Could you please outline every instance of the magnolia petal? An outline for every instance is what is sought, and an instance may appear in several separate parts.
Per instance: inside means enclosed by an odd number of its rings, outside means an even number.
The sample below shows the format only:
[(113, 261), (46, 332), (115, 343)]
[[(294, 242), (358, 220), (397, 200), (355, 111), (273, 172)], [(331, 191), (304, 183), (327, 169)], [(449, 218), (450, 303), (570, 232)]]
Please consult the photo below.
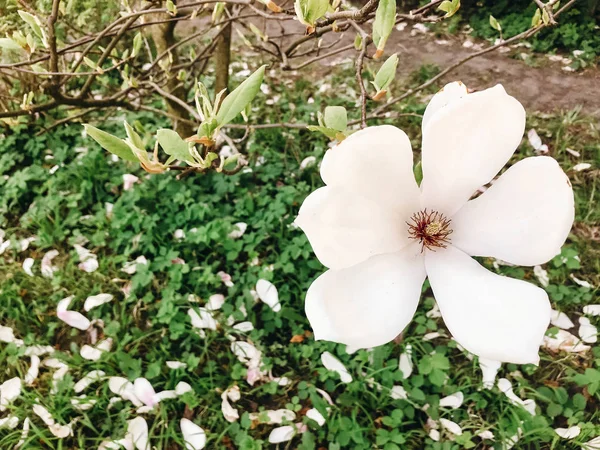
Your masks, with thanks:
[(588, 318), (584, 317), (580, 317), (578, 320), (580, 325), (578, 331), (578, 333), (582, 341), (586, 343), (596, 343), (598, 339), (597, 335), (598, 331), (596, 327), (592, 324)]
[(480, 357), (479, 362), (480, 369), (482, 373), (482, 384), (485, 389), (492, 389), (496, 382), (495, 380), (498, 372), (501, 367), (501, 362)]
[(507, 94), (500, 84), (492, 88), (456, 99), (441, 109), (428, 121), (423, 129), (422, 160), (423, 171), (422, 194), (422, 207), (427, 207), (450, 216), (462, 206), (477, 189), (491, 180), (507, 162), (521, 141), (525, 126), (525, 110), (517, 100)]
[(307, 316), (313, 329), (316, 340), (328, 340), (348, 345), (354, 348), (368, 348), (384, 344), (392, 340), (402, 331), (412, 318), (416, 309), (425, 275), (425, 271), (422, 262), (423, 258), (418, 245), (411, 245), (397, 253), (379, 255), (355, 266), (340, 270), (329, 270), (314, 281), (307, 292), (305, 307)]
[(399, 251), (408, 244), (408, 228), (402, 223), (402, 218), (409, 216), (399, 216), (384, 205), (379, 204), (359, 194), (337, 187), (325, 186), (311, 193), (304, 201), (295, 222), (306, 234), (319, 261), (328, 268), (339, 269), (353, 266), (375, 255)]
[(0, 411), (4, 411), (9, 404), (17, 398), (18, 398), (21, 393), (22, 383), (19, 377), (14, 377), (0, 384)]
[(247, 223), (242, 222), (238, 222), (233, 225), (234, 229), (227, 236), (233, 239), (237, 239), (243, 236), (247, 228)]
[(325, 424), (326, 420), (324, 416), (315, 408), (312, 408), (307, 411), (306, 412), (306, 417), (310, 419), (315, 421), (319, 426), (323, 426)]
[(559, 436), (564, 439), (573, 439), (577, 437), (581, 432), (581, 428), (578, 426), (572, 426), (568, 428), (557, 428), (554, 430), (558, 436)]
[(1, 419), (0, 420), (0, 429), (2, 428), (6, 428), (13, 429), (17, 427), (19, 423), (19, 418), (16, 416), (10, 415)]
[(590, 304), (592, 305), (587, 305), (583, 307), (583, 313), (587, 315), (594, 316), (600, 316), (600, 304)]
[(256, 290), (257, 294), (262, 302), (266, 304), (275, 312), (279, 312), (281, 309), (281, 305), (279, 302), (279, 298), (277, 288), (270, 282), (264, 279), (259, 279), (256, 285)]
[(565, 330), (560, 329), (555, 335), (548, 336), (544, 336), (543, 345), (546, 348), (553, 351), (563, 351), (571, 353), (583, 353), (589, 350), (590, 346), (586, 345), (581, 342), (581, 339)]
[(449, 247), (442, 251), (425, 253), (425, 263), (431, 286), (445, 322), (452, 335), (464, 348), (478, 356), (494, 360), (521, 364), (532, 363), (536, 364), (539, 360), (538, 352), (550, 319), (550, 304), (546, 292), (530, 283), (493, 274), (463, 252), (453, 247)]
[(188, 315), (190, 316), (192, 325), (195, 328), (202, 329), (206, 329), (217, 330), (217, 324), (211, 313), (207, 309), (203, 308), (190, 308), (188, 311)]
[(390, 208), (401, 217), (407, 217), (419, 208), (418, 200), (419, 192), (413, 173), (413, 155), (409, 138), (402, 130), (389, 125), (368, 127), (352, 134), (335, 147), (327, 151), (322, 162), (320, 172), (323, 180), (327, 186), (341, 188), (353, 194), (365, 197), (376, 203)]
[(212, 311), (219, 310), (225, 302), (225, 297), (221, 294), (215, 294), (210, 296), (208, 301), (206, 305), (206, 309), (210, 311)]
[(412, 346), (409, 344), (407, 344), (404, 352), (400, 355), (399, 362), (399, 369), (402, 373), (403, 378), (406, 379), (411, 375), (413, 370), (412, 355)]
[[(258, 421), (265, 424), (280, 424), (286, 421), (292, 421), (296, 418), (296, 414), (292, 411), (287, 409), (280, 409), (276, 410), (272, 410), (262, 411), (254, 413), (249, 413), (249, 418), (253, 421)], [(266, 415), (267, 420), (261, 420), (262, 415)]]
[(348, 371), (341, 361), (330, 353), (327, 351), (321, 354), (321, 361), (325, 368), (332, 371), (336, 372), (340, 377), (341, 381), (345, 383), (350, 383), (353, 379)]
[(553, 309), (551, 313), (551, 324), (557, 327), (564, 329), (569, 329), (574, 327), (574, 323), (570, 319), (565, 313), (558, 311)]
[(180, 380), (175, 387), (175, 391), (176, 395), (180, 396), (185, 394), (185, 393), (193, 391), (193, 389), (191, 385), (186, 382), (181, 381)]
[(462, 435), (463, 432), (461, 427), (456, 423), (450, 420), (444, 418), (440, 418), (439, 420), (442, 427), (450, 433), (454, 435), (458, 436)]
[(241, 332), (249, 332), (253, 330), (254, 328), (253, 324), (249, 321), (244, 321), (246, 322), (241, 322), (233, 326), (233, 328)]
[(394, 385), (390, 391), (390, 395), (392, 399), (399, 400), (404, 400), (408, 398), (408, 394), (404, 387), (399, 385)]
[(143, 378), (136, 378), (133, 383), (135, 396), (147, 406), (154, 407), (159, 401), (156, 396), (156, 392), (151, 384), (147, 379)]
[(88, 360), (92, 361), (96, 361), (100, 359), (102, 354), (102, 351), (87, 344), (82, 346), (80, 350), (80, 356), (85, 359)]
[(262, 353), (253, 345), (248, 342), (242, 341), (234, 341), (231, 345), (231, 349), (234, 354), (238, 359), (241, 362), (251, 367), (260, 367), (261, 361)]
[(58, 312), (57, 317), (70, 326), (84, 331), (88, 329), (91, 323), (87, 318), (80, 313), (75, 311), (66, 311), (62, 312)]
[(60, 253), (56, 250), (51, 250), (44, 254), (41, 263), (41, 272), (43, 277), (52, 278), (54, 273), (58, 270), (56, 267), (52, 266), (52, 260)]
[(282, 426), (272, 430), (268, 438), (269, 443), (276, 444), (286, 442), (291, 440), (295, 436), (296, 432), (296, 426)]
[(440, 399), (439, 406), (441, 407), (445, 407), (453, 409), (459, 408), (462, 404), (464, 400), (464, 394), (460, 391)]
[(179, 361), (167, 361), (166, 363), (167, 367), (173, 370), (175, 370), (188, 367), (187, 366), (187, 364)]
[(449, 104), (467, 95), (468, 91), (467, 87), (461, 81), (455, 81), (447, 84), (435, 94), (429, 102), (425, 110), (422, 121), (422, 128), (424, 129), (434, 115)]
[(205, 432), (202, 428), (186, 418), (182, 418), (180, 421), (180, 426), (187, 450), (200, 450), (204, 448), (207, 440)]
[(574, 220), (574, 202), (573, 191), (568, 178), (553, 158), (541, 156), (528, 158), (517, 163), (510, 168), (488, 189), (479, 197), (469, 202), (460, 209), (452, 219), (453, 232), (451, 236), (452, 244), (471, 255), (494, 257), (518, 265), (532, 266), (545, 263), (559, 253), (568, 235)]
[(87, 312), (94, 308), (111, 301), (113, 299), (113, 295), (104, 293), (99, 294), (87, 297), (84, 304), (84, 310)]
[(105, 376), (105, 372), (101, 370), (93, 370), (88, 373), (80, 380), (74, 385), (74, 392), (79, 393), (95, 382), (101, 380)]
[(239, 419), (239, 413), (229, 402), (228, 392), (226, 390), (221, 396), (222, 400), (221, 407), (222, 413), (224, 417), (228, 422), (233, 423)]
[(30, 367), (28, 370), (24, 378), (25, 384), (30, 385), (36, 380), (39, 374), (40, 359), (37, 355), (33, 355), (30, 357), (31, 363)]
[(32, 268), (35, 261), (33, 258), (26, 258), (24, 261), (22, 266), (24, 271), (28, 276), (33, 277), (34, 275), (32, 271)]
[(136, 417), (128, 422), (128, 434), (131, 440), (134, 444), (137, 450), (150, 450), (148, 432), (148, 426), (146, 420), (141, 417)]
[(582, 450), (600, 450), (600, 436), (594, 438), (582, 445)]

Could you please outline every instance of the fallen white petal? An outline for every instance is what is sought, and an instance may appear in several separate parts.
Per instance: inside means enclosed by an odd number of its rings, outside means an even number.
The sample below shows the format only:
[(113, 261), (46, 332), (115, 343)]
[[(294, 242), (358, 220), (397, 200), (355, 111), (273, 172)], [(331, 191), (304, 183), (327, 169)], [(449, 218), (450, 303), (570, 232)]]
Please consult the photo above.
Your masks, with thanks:
[(440, 423), (444, 429), (453, 434), (458, 436), (462, 435), (462, 428), (456, 423), (450, 420), (444, 418), (440, 418)]
[(551, 315), (551, 324), (557, 327), (564, 329), (569, 329), (574, 327), (574, 323), (570, 319), (565, 313), (558, 311), (553, 309)]
[(572, 426), (568, 428), (556, 428), (555, 431), (557, 435), (564, 439), (573, 439), (577, 437), (581, 432), (581, 428), (578, 426)]
[(99, 294), (87, 297), (84, 304), (84, 310), (89, 311), (94, 308), (111, 301), (113, 299), (113, 295), (104, 293)]
[(121, 270), (126, 273), (130, 275), (136, 274), (137, 270), (137, 266), (140, 265), (147, 265), (148, 263), (147, 259), (143, 256), (139, 256), (136, 260), (125, 263), (122, 269)]
[(15, 416), (11, 415), (7, 416), (7, 417), (0, 419), (0, 428), (6, 428), (13, 429), (17, 427), (19, 423), (19, 418)]
[(582, 450), (600, 450), (600, 436), (598, 436), (589, 441), (582, 445)]
[(565, 351), (571, 353), (583, 353), (590, 349), (590, 346), (583, 344), (579, 338), (565, 330), (559, 329), (555, 335), (551, 336), (544, 336), (542, 346), (553, 351)]
[(247, 224), (243, 222), (237, 222), (239, 223), (234, 224), (234, 230), (232, 230), (227, 236), (233, 239), (237, 239), (243, 236), (247, 228)]
[(535, 409), (536, 405), (534, 400), (530, 399), (523, 400), (516, 395), (513, 391), (512, 385), (508, 379), (504, 378), (500, 378), (497, 384), (500, 391), (505, 394), (512, 404), (523, 407), (525, 409), (532, 415), (536, 415)]
[(55, 352), (54, 348), (50, 346), (38, 345), (34, 345), (26, 348), (25, 352), (25, 356), (30, 356), (34, 355), (41, 356), (45, 354), (51, 354)]
[(173, 370), (174, 370), (187, 367), (187, 364), (182, 362), (176, 361), (167, 361), (166, 363), (167, 367)]
[(96, 258), (89, 258), (84, 261), (78, 264), (78, 268), (83, 271), (89, 273), (91, 273), (97, 270), (99, 266), (99, 264)]
[(348, 371), (341, 361), (329, 352), (325, 351), (321, 356), (321, 361), (325, 368), (332, 371), (336, 372), (340, 377), (342, 382), (346, 383), (350, 383), (353, 379)]
[(228, 422), (233, 423), (239, 419), (239, 412), (234, 408), (233, 408), (229, 402), (230, 399), (228, 395), (228, 390), (227, 390), (220, 395), (222, 399), (221, 406), (222, 413), (224, 417)]
[(244, 341), (234, 341), (231, 345), (231, 349), (235, 356), (243, 363), (250, 367), (260, 367), (262, 354), (256, 347), (249, 343)]
[(191, 319), (192, 326), (199, 329), (206, 329), (217, 330), (217, 324), (215, 320), (211, 314), (207, 309), (203, 308), (197, 308), (197, 310), (193, 308), (188, 309), (188, 314)]
[(175, 391), (178, 396), (184, 395), (185, 393), (193, 391), (193, 389), (190, 384), (189, 384), (185, 382), (181, 381), (175, 386)]
[(54, 273), (59, 269), (52, 265), (52, 260), (60, 253), (56, 250), (51, 250), (44, 254), (41, 263), (41, 272), (43, 277), (52, 278)]
[(19, 377), (15, 377), (3, 382), (0, 386), (0, 411), (4, 411), (9, 404), (17, 398), (18, 398), (21, 393), (22, 382)]
[(462, 404), (464, 400), (464, 394), (460, 391), (445, 397), (440, 400), (439, 407), (446, 407), (454, 409), (459, 408)]
[(249, 332), (253, 330), (254, 328), (252, 322), (246, 321), (245, 322), (241, 322), (233, 326), (233, 328), (239, 331), (244, 332)]
[(136, 378), (133, 383), (135, 396), (147, 406), (154, 407), (158, 403), (159, 399), (157, 399), (155, 390), (151, 384), (147, 379), (143, 378)]
[(300, 164), (300, 170), (304, 170), (315, 165), (317, 161), (315, 156), (311, 155), (303, 159)]
[(22, 266), (25, 273), (30, 276), (33, 277), (34, 275), (32, 271), (32, 268), (35, 261), (33, 258), (26, 258), (24, 261)]
[(596, 343), (598, 338), (597, 337), (598, 331), (596, 327), (592, 324), (588, 318), (584, 317), (580, 317), (579, 320), (580, 327), (579, 325), (578, 333), (582, 341), (586, 343)]
[(234, 284), (232, 281), (232, 280), (231, 276), (223, 271), (219, 271), (218, 273), (217, 271), (217, 276), (220, 278), (224, 285), (228, 287), (232, 287)]
[(88, 319), (79, 312), (67, 310), (74, 296), (70, 296), (63, 299), (58, 303), (57, 308), (57, 317), (66, 323), (70, 326), (84, 331), (88, 329), (91, 323)]
[(39, 374), (40, 359), (37, 355), (30, 356), (31, 364), (24, 378), (25, 384), (30, 385), (36, 380)]
[(569, 274), (570, 278), (577, 284), (580, 286), (590, 289), (593, 287), (589, 282), (576, 278), (573, 274)]
[(296, 427), (292, 426), (284, 426), (273, 429), (269, 435), (268, 440), (270, 443), (274, 444), (286, 442), (292, 439), (296, 433)]
[(123, 191), (127, 191), (133, 188), (133, 185), (140, 179), (136, 176), (131, 174), (125, 174), (122, 176), (123, 180)]
[(306, 416), (310, 419), (316, 421), (319, 426), (323, 426), (325, 424), (326, 420), (324, 416), (315, 408), (311, 408), (306, 412)]
[(413, 368), (412, 357), (411, 359), (412, 351), (412, 346), (409, 344), (407, 344), (404, 352), (400, 355), (399, 362), (399, 369), (402, 373), (404, 379), (408, 378), (412, 374)]
[(88, 373), (80, 380), (75, 384), (74, 388), (74, 392), (79, 393), (95, 382), (101, 380), (105, 376), (105, 372), (101, 370), (93, 370)]
[(592, 167), (591, 164), (587, 163), (580, 163), (576, 165), (573, 168), (574, 171), (581, 171), (589, 169)]
[(286, 421), (292, 421), (297, 417), (293, 411), (285, 409), (279, 409), (277, 410), (270, 410), (252, 413), (249, 414), (249, 418), (254, 421), (260, 421), (261, 415), (262, 417), (265, 413), (268, 419), (265, 421), (261, 421), (261, 423), (270, 424), (280, 424)]
[(148, 426), (146, 421), (141, 417), (136, 417), (128, 422), (128, 426), (127, 433), (129, 437), (134, 444), (137, 450), (150, 450), (148, 433)]
[(80, 395), (82, 396), (72, 398), (70, 401), (74, 408), (80, 411), (85, 411), (90, 409), (97, 403), (97, 399), (88, 398), (84, 395)]
[(539, 265), (536, 265), (533, 270), (534, 274), (538, 280), (540, 284), (544, 287), (547, 287), (549, 284), (549, 277), (548, 272)]
[(30, 420), (27, 416), (23, 422), (23, 426), (21, 434), (20, 439), (14, 447), (14, 450), (16, 450), (20, 448), (25, 442), (29, 433), (30, 427)]
[(428, 434), (431, 439), (437, 442), (440, 440), (440, 432), (436, 429), (430, 429)]
[(281, 309), (281, 305), (279, 302), (279, 298), (277, 288), (270, 282), (264, 279), (259, 279), (256, 285), (256, 291), (261, 301), (271, 307), (274, 312), (279, 312)]
[(183, 229), (176, 229), (173, 235), (175, 239), (180, 240), (186, 239), (185, 238), (186, 235)]
[(207, 438), (205, 433), (203, 429), (189, 420), (184, 418), (180, 419), (180, 426), (187, 450), (200, 450), (205, 447)]
[(600, 304), (596, 304), (592, 305), (587, 305), (583, 307), (583, 313), (587, 315), (594, 316), (600, 316)]
[(486, 430), (476, 433), (476, 436), (480, 437), (481, 439), (490, 440), (494, 440), (495, 437), (493, 433), (489, 430)]
[(215, 294), (210, 296), (208, 301), (206, 305), (206, 309), (210, 311), (213, 311), (218, 310), (221, 308), (225, 301), (225, 297), (221, 294)]
[(399, 385), (394, 385), (390, 391), (390, 395), (393, 399), (398, 400), (404, 400), (408, 398), (408, 394), (404, 387)]

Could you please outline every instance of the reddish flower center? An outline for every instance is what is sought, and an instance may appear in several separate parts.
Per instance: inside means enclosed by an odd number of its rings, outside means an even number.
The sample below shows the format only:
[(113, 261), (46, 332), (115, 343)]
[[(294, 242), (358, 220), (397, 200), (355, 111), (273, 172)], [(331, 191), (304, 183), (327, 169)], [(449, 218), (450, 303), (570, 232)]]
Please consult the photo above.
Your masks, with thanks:
[(450, 228), (451, 220), (446, 218), (445, 216), (437, 211), (429, 211), (425, 209), (416, 213), (411, 217), (410, 222), (406, 222), (408, 226), (409, 237), (418, 241), (422, 246), (422, 252), (426, 248), (433, 251), (437, 248), (446, 248), (450, 242), (449, 235), (453, 232)]

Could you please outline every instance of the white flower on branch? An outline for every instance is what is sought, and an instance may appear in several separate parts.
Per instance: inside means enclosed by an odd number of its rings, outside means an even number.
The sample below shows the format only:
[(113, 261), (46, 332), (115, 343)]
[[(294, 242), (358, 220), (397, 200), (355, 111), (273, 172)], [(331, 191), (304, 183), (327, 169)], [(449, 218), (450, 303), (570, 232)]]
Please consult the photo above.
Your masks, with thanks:
[(325, 154), (319, 171), (326, 185), (307, 196), (295, 221), (306, 233), (318, 259), (330, 269), (314, 281), (307, 292), (305, 308), (316, 338), (343, 343), (354, 348), (368, 348), (387, 343), (396, 337), (410, 321), (417, 307), (423, 282), (427, 276), (446, 325), (456, 341), (469, 352), (492, 360), (522, 364), (539, 362), (538, 350), (550, 320), (550, 303), (544, 290), (527, 282), (494, 274), (475, 261), (472, 256), (492, 257), (517, 265), (533, 266), (543, 264), (558, 254), (570, 231), (574, 217), (574, 199), (570, 181), (555, 160), (549, 157), (531, 157), (514, 164), (489, 188), (475, 199), (469, 200), (477, 189), (490, 182), (510, 158), (521, 141), (525, 126), (525, 111), (519, 102), (507, 94), (501, 85), (468, 95), (465, 85), (453, 82), (433, 97), (424, 114), (422, 152), (423, 182), (418, 186), (413, 175), (413, 156), (410, 141), (403, 131), (388, 125), (367, 128), (354, 133)]

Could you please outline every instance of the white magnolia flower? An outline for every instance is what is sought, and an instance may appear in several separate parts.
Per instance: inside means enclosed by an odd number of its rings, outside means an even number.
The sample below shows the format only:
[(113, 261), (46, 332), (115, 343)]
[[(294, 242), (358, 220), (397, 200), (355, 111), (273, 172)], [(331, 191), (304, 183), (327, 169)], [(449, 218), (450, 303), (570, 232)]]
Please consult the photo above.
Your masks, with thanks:
[(261, 301), (269, 306), (275, 312), (279, 312), (281, 309), (281, 305), (279, 299), (277, 288), (273, 284), (267, 280), (263, 279), (259, 279), (256, 285), (256, 292)]
[(404, 132), (392, 126), (370, 127), (355, 133), (325, 154), (320, 171), (326, 185), (308, 196), (301, 207), (296, 223), (305, 231), (319, 260), (330, 269), (313, 282), (306, 295), (306, 312), (317, 339), (326, 339), (359, 348), (367, 348), (388, 343), (405, 328), (416, 311), (423, 281), (427, 275), (446, 325), (455, 338), (468, 352), (494, 360), (517, 363), (538, 363), (538, 349), (550, 319), (550, 304), (546, 292), (530, 283), (497, 275), (483, 267), (470, 256), (492, 257), (515, 264), (532, 266), (545, 263), (557, 254), (569, 233), (574, 217), (574, 199), (570, 182), (555, 160), (549, 157), (526, 158), (509, 168), (492, 186), (474, 200), (468, 200), (479, 187), (488, 183), (508, 161), (521, 141), (525, 125), (525, 112), (521, 104), (499, 85), (485, 91), (469, 94), (463, 84), (452, 83), (432, 98), (423, 117), (422, 167), (424, 180), (418, 187), (413, 175), (413, 156), (409, 139)]
[(188, 419), (182, 418), (180, 422), (180, 426), (183, 437), (185, 442), (186, 450), (200, 450), (205, 447), (207, 438), (205, 433), (203, 429)]
[(57, 308), (57, 317), (61, 320), (66, 323), (70, 326), (84, 331), (88, 329), (91, 323), (88, 318), (84, 316), (80, 313), (75, 311), (67, 310), (74, 296), (70, 296), (63, 299), (58, 303)]

